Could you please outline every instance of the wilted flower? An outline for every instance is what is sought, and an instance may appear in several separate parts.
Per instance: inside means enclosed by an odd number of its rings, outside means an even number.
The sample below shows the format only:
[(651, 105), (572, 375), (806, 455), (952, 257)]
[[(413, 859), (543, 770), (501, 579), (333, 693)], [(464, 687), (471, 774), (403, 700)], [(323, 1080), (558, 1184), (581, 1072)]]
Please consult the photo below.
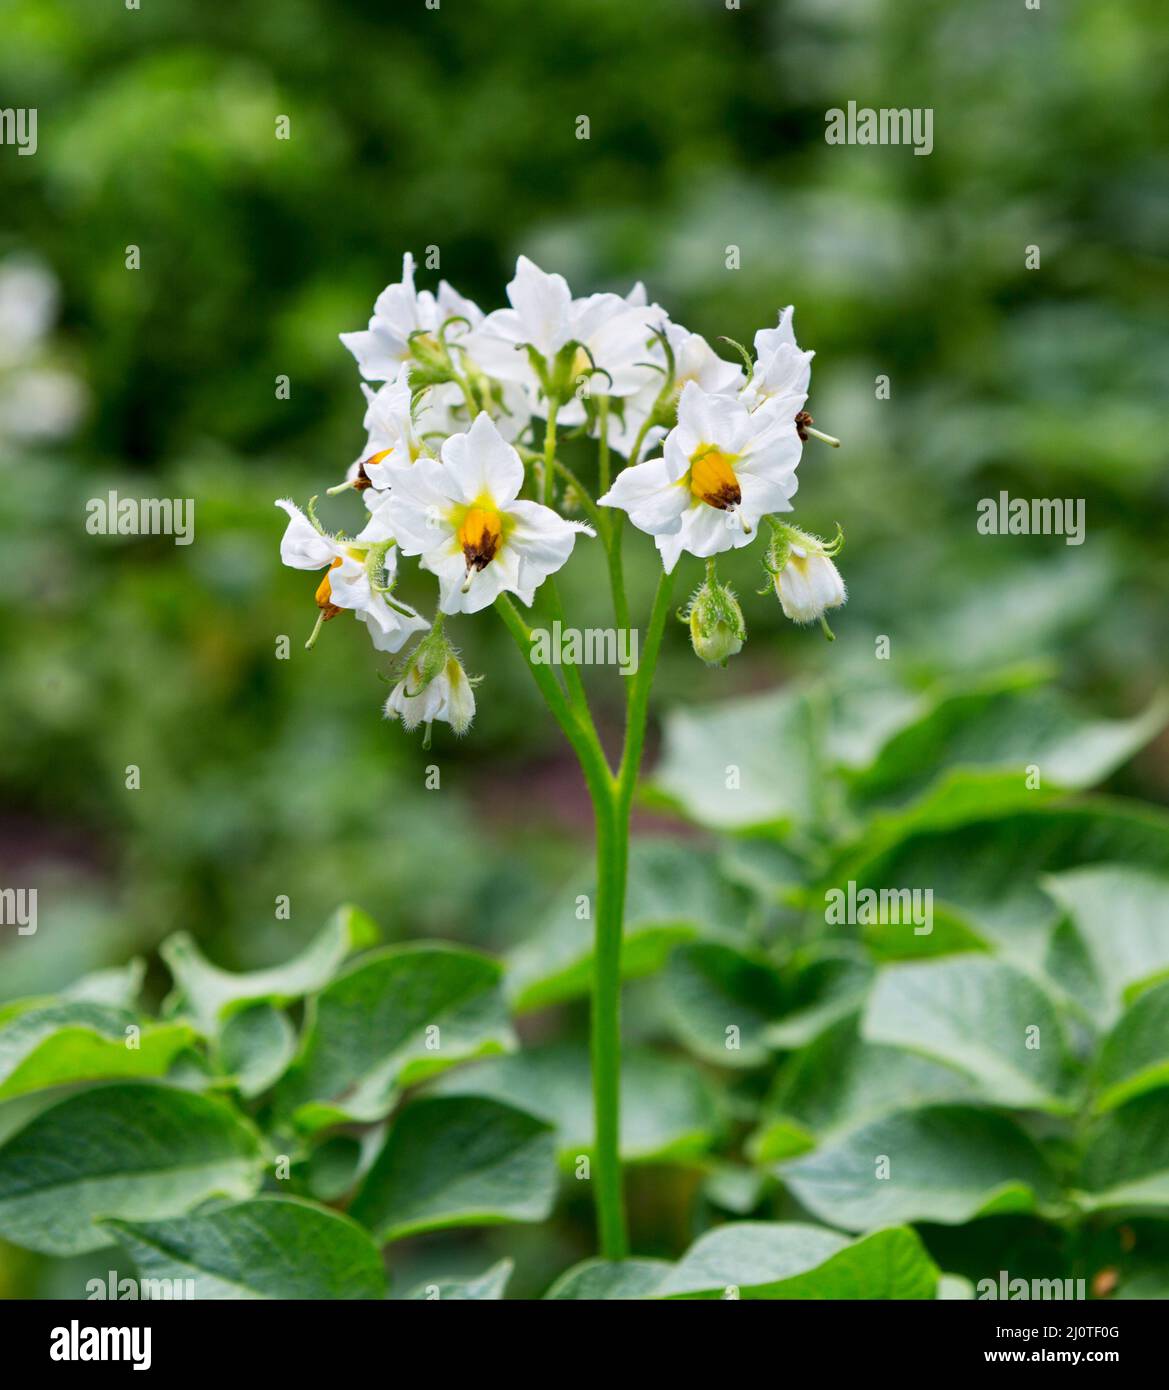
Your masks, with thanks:
[(476, 709), (473, 682), (466, 674), (457, 653), (441, 632), (441, 617), (434, 629), (412, 653), (401, 677), (386, 700), (384, 710), (387, 718), (400, 718), (407, 730), (414, 730), (421, 722), (427, 725), (425, 745), (429, 746), (430, 726), (435, 721), (447, 722), (458, 736), (469, 730)]

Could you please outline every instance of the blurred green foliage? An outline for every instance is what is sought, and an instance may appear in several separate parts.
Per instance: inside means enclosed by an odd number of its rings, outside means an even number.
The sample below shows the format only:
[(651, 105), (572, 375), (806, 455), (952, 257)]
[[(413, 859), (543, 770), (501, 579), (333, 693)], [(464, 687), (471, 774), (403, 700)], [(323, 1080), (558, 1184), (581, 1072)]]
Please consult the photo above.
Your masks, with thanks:
[[(805, 450), (796, 517), (814, 531), (844, 524), (850, 597), (834, 648), (785, 624), (749, 550), (724, 566), (742, 596), (752, 640), (726, 673), (702, 669), (677, 629), (657, 682), (661, 705), (699, 704), (828, 672), (844, 693), (872, 679), (876, 635), (889, 635), (898, 699), (1036, 662), (1101, 719), (1135, 716), (1163, 680), (1169, 631), (1169, 486), (1160, 395), (1169, 369), (1169, 30), (1160, 0), (988, 8), (929, 0), (792, 0), (729, 11), (717, 0), (560, 0), (535, 12), (520, 0), (443, 0), (441, 7), (299, 0), (93, 6), (90, 0), (0, 0), (2, 102), (39, 109), (37, 155), (0, 147), (0, 270), (32, 259), (59, 283), (59, 313), (16, 362), (0, 348), (0, 767), (3, 882), (39, 886), (41, 931), (0, 941), (0, 999), (49, 990), (186, 929), (223, 964), (246, 968), (289, 957), (342, 898), (363, 903), (392, 940), (431, 935), (504, 949), (521, 941), (587, 852), (588, 816), (575, 771), (489, 614), (456, 625), (469, 670), (485, 673), (475, 730), (459, 747), (440, 735), (430, 755), (379, 718), (379, 663), (355, 624), (332, 624), (313, 654), (300, 649), (313, 617), (310, 580), (279, 566), (277, 495), (303, 499), (352, 459), (363, 440), (357, 373), (335, 334), (361, 326), (406, 249), (440, 248), (443, 275), (487, 309), (499, 304), (517, 251), (565, 274), (578, 293), (643, 280), (680, 323), (746, 341), (792, 301), (801, 344), (818, 349), (809, 409), (846, 447)], [(196, 544), (87, 536), (84, 502), (109, 491), (196, 499)], [(824, 110), (848, 102), (935, 108), (934, 153), (825, 145)], [(1085, 498), (1088, 542), (977, 536), (976, 504), (998, 494)], [(606, 613), (600, 558), (581, 547), (561, 587), (583, 625)], [(1165, 800), (1167, 747), (1161, 738), (1111, 779), (1112, 789)], [(663, 1248), (686, 1210), (686, 1185), (641, 1207)], [(52, 1289), (51, 1276), (14, 1255), (0, 1260), (0, 1291)], [(639, 537), (626, 546), (635, 602), (647, 592), (657, 556)], [(620, 681), (595, 673), (603, 713), (619, 718)], [(898, 798), (877, 776), (865, 811)], [(442, 792), (424, 790), (425, 765), (441, 766)], [(278, 894), (291, 897), (291, 921), (274, 918)], [(147, 989), (158, 998), (166, 977), (153, 963)], [(124, 268), (129, 244), (141, 247), (142, 270)], [(278, 635), (292, 637), (291, 660), (275, 659)], [(274, 139), (279, 114), (290, 116), (292, 139)]]

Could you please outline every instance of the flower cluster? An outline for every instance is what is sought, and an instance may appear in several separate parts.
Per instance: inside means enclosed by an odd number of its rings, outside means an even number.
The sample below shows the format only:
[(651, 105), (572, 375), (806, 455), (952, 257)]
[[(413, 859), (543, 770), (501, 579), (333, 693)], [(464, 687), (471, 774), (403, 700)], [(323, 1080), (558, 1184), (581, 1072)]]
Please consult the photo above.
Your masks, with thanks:
[[(324, 529), (312, 500), (304, 510), (280, 500), (289, 517), (280, 552), (285, 565), (324, 572), (315, 593), (318, 616), (309, 647), (324, 623), (348, 609), (365, 625), (377, 650), (400, 653), (416, 634), (425, 634), (405, 659), (384, 711), (410, 728), (442, 720), (461, 734), (475, 715), (473, 686), (443, 632), (444, 615), (475, 613), (511, 594), (530, 607), (537, 589), (566, 563), (580, 534), (619, 547), (621, 514), (653, 538), (668, 575), (684, 551), (708, 560), (706, 578), (684, 612), (695, 650), (706, 662), (725, 664), (747, 636), (739, 604), (715, 573), (715, 555), (750, 544), (765, 522), (771, 534), (765, 562), (785, 614), (796, 622), (819, 621), (846, 596), (832, 559), (841, 537), (828, 546), (778, 519), (791, 509), (803, 444), (810, 436), (837, 443), (814, 429), (806, 408), (813, 353), (798, 348), (788, 307), (774, 327), (755, 334), (753, 355), (735, 343), (743, 363), (725, 360), (703, 337), (676, 325), (638, 284), (626, 297), (608, 292), (575, 298), (565, 280), (520, 256), (505, 307), (487, 314), (442, 281), (436, 293), (415, 289), (413, 257), (404, 256), (402, 279), (379, 294), (367, 330), (340, 335), (364, 377), (366, 443), (342, 481), (328, 491), (357, 490), (369, 516), (355, 536)], [(594, 498), (557, 454), (558, 430), (596, 438), (601, 451), (601, 495)], [(439, 585), (435, 617), (430, 621), (394, 595), (401, 559), (414, 556)], [(594, 525), (562, 516), (560, 509), (584, 506)], [(627, 460), (610, 482), (610, 455)]]

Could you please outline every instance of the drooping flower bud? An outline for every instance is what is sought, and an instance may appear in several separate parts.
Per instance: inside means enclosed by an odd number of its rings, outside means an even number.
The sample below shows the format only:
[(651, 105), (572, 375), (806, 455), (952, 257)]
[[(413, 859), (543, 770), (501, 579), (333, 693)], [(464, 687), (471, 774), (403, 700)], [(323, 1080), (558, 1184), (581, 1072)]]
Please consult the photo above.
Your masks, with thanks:
[(746, 638), (746, 628), (741, 608), (731, 588), (718, 580), (712, 559), (708, 563), (707, 578), (693, 595), (686, 610), (680, 616), (689, 623), (692, 645), (696, 655), (708, 665), (726, 666), (729, 658), (740, 651)]
[(385, 704), (384, 711), (387, 718), (400, 718), (408, 731), (423, 723), (427, 726), (424, 746), (429, 746), (430, 726), (434, 721), (447, 722), (458, 736), (466, 733), (472, 722), (476, 708), (472, 679), (468, 677), (455, 650), (443, 635), (441, 621), (436, 621), (434, 629), (415, 648)]
[(847, 597), (845, 584), (833, 561), (843, 544), (843, 535), (839, 528), (831, 543), (791, 526), (771, 520), (773, 533), (766, 563), (784, 615), (794, 622), (804, 624), (819, 622), (830, 641), (835, 638), (824, 617), (829, 610), (843, 605)]

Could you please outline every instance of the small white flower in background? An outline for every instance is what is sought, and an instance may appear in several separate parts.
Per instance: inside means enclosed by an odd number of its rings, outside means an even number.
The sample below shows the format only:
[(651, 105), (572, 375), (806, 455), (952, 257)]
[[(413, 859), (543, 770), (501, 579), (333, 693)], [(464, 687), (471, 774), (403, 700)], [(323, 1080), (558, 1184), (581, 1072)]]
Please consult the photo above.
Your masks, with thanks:
[(471, 301), (458, 294), (445, 280), (440, 282), (437, 294), (414, 289), (414, 257), (408, 252), (404, 254), (402, 280), (386, 287), (377, 298), (367, 330), (340, 334), (340, 339), (357, 360), (362, 375), (369, 381), (390, 381), (396, 378), (400, 366), (412, 357), (410, 336), (420, 332), (437, 337), (448, 320), (463, 319), (468, 322), (452, 324), (449, 336), (454, 343), (483, 320), (482, 311)]
[(773, 533), (767, 564), (783, 613), (792, 621), (802, 624), (819, 622), (830, 641), (834, 637), (825, 619), (826, 612), (845, 604), (847, 596), (844, 582), (833, 560), (843, 544), (843, 536), (839, 529), (835, 538), (830, 543), (792, 526), (773, 522)]
[(590, 527), (565, 520), (549, 508), (517, 497), (524, 482), (524, 464), (487, 415), (480, 414), (468, 432), (454, 435), (444, 443), (439, 460), (423, 456), (408, 470), (397, 472), (384, 512), (403, 555), (420, 555), (422, 566), (436, 574), (440, 585), (440, 606), (443, 613), (474, 613), (490, 605), (502, 591), (513, 592), (529, 607), (541, 582), (562, 567), (570, 555), (578, 532), (594, 535)]
[(457, 654), (438, 627), (412, 652), (401, 677), (384, 704), (386, 718), (400, 718), (406, 729), (412, 731), (421, 723), (428, 725), (424, 746), (429, 746), (431, 723), (439, 721), (448, 723), (456, 735), (462, 735), (470, 728), (476, 709), (473, 682), (466, 674)]
[(331, 536), (319, 529), (306, 514), (286, 499), (275, 503), (290, 517), (280, 546), (283, 564), (299, 570), (328, 570), (317, 587), (315, 598), (319, 613), (316, 627), (306, 646), (313, 646), (323, 623), (347, 608), (366, 625), (375, 649), (392, 653), (400, 650), (414, 633), (428, 630), (430, 623), (410, 607), (388, 597), (396, 574), (396, 557), (383, 513), (374, 514), (365, 528), (352, 539)]
[(59, 292), (56, 277), (37, 260), (14, 256), (0, 263), (0, 437), (32, 443), (66, 437), (80, 424), (88, 405), (86, 388), (76, 374), (51, 362), (51, 332), (58, 312)]
[[(467, 352), (482, 371), (502, 381), (516, 382), (526, 387), (539, 414), (546, 410), (546, 386), (557, 384), (562, 399), (570, 401), (564, 423), (579, 423), (585, 416), (579, 401), (571, 400), (578, 378), (589, 374), (595, 394), (629, 397), (653, 382), (657, 374), (647, 364), (654, 326), (662, 322), (662, 311), (655, 306), (632, 303), (611, 292), (575, 300), (563, 276), (545, 273), (525, 256), (518, 257), (515, 276), (506, 289), (512, 308), (493, 311), (466, 340)], [(532, 364), (528, 346), (542, 359), (545, 381)]]
[(679, 400), (677, 425), (666, 438), (663, 457), (625, 469), (598, 503), (626, 510), (635, 526), (653, 536), (667, 572), (671, 572), (683, 550), (703, 558), (750, 543), (764, 514), (791, 510), (790, 500), (797, 488), (796, 472), (802, 446), (793, 420), (766, 409), (751, 413), (740, 399), (706, 392), (695, 381), (687, 383)]

